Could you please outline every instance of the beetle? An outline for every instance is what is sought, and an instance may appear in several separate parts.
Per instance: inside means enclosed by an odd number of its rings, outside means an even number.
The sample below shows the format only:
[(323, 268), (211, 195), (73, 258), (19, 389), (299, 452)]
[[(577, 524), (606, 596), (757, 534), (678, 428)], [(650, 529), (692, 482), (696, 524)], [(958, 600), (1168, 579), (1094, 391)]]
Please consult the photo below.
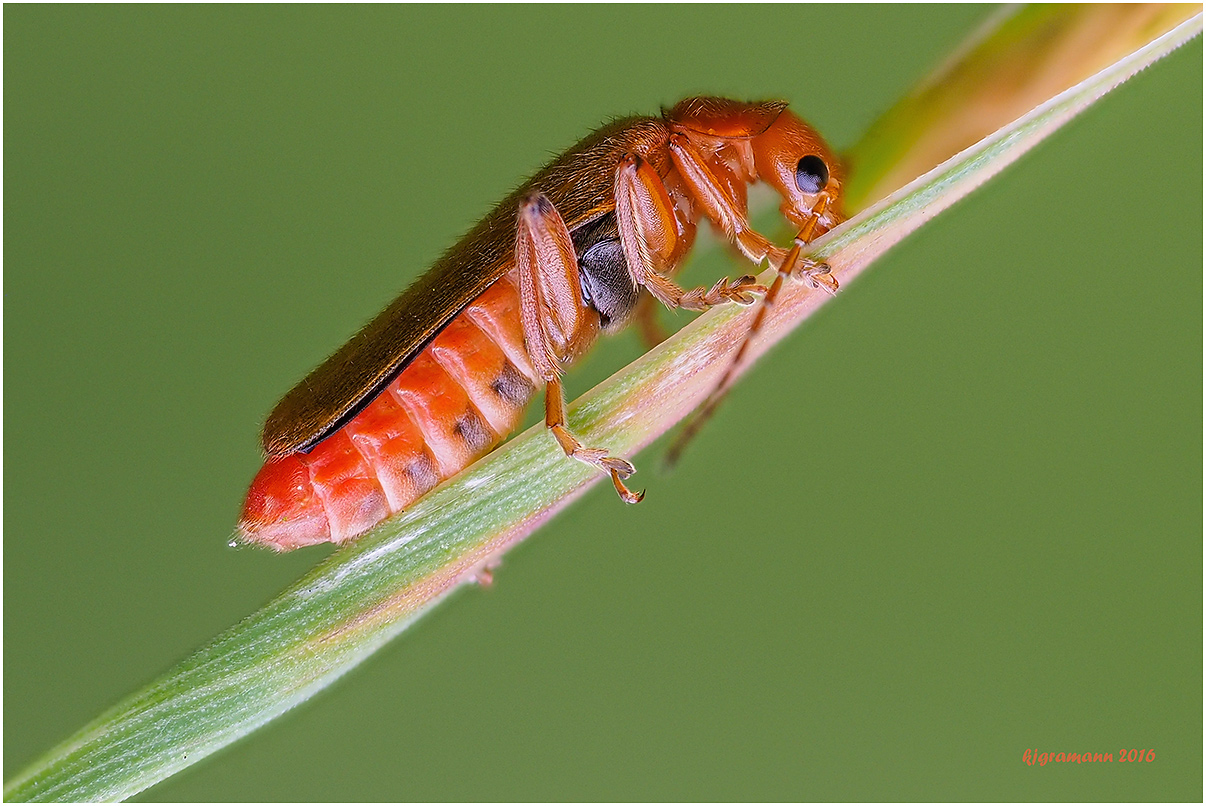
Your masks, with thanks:
[[(648, 341), (657, 341), (656, 304), (698, 311), (726, 302), (750, 304), (763, 295), (751, 336), (786, 277), (794, 277), (835, 292), (829, 267), (801, 254), (806, 243), (842, 222), (843, 167), (818, 133), (779, 101), (742, 102), (716, 97), (691, 97), (654, 116), (624, 117), (601, 127), (563, 153), (509, 195), (396, 300), (287, 394), (265, 420), (261, 438), (267, 460), (250, 486), (238, 525), (243, 540), (283, 551), (320, 542), (348, 542), (490, 451), (517, 426), (525, 405), (545, 387), (545, 424), (566, 455), (606, 472), (622, 500), (635, 504), (644, 496), (625, 485), (634, 465), (602, 448), (584, 446), (567, 427), (561, 376), (564, 366), (583, 354), (599, 336), (637, 319)], [(691, 247), (702, 215), (755, 266), (767, 260), (779, 273), (769, 290), (748, 275), (687, 291), (669, 278)], [(790, 249), (781, 248), (752, 228), (747, 217), (747, 187), (757, 181), (767, 182), (782, 196), (781, 213), (798, 231)]]

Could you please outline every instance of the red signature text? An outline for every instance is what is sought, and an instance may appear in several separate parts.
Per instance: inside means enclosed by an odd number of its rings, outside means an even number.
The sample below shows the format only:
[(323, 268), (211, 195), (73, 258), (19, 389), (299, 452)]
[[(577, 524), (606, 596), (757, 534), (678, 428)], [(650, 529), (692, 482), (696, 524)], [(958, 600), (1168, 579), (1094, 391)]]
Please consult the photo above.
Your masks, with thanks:
[(1126, 762), (1145, 763), (1155, 761), (1155, 749), (1124, 748), (1118, 751), (1117, 756), (1112, 752), (1101, 753), (1087, 752), (1082, 753), (1072, 752), (1040, 752), (1036, 749), (1028, 748), (1023, 752), (1023, 762), (1028, 765), (1034, 765), (1045, 766), (1049, 763), (1076, 763)]

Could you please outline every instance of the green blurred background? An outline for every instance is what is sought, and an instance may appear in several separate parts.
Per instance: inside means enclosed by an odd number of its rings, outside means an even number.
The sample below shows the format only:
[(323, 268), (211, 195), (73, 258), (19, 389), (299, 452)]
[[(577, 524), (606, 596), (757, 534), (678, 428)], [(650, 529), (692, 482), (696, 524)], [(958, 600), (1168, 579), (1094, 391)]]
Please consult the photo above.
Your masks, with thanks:
[[(317, 699), (142, 796), (160, 800), (953, 799), (1201, 800), (1202, 790), (1202, 40), (1129, 82), (989, 185), (902, 244), (751, 372), (673, 475), (658, 471), (662, 443), (637, 458), (646, 502), (624, 508), (602, 484), (508, 557), (492, 590), (465, 590)], [(319, 548), (283, 556), (226, 547), (245, 487), (258, 466), (257, 425), (278, 397), (410, 281), (515, 184), (610, 115), (652, 111), (691, 93), (784, 98), (842, 148), (991, 13), (979, 7), (7, 7), (5, 11), (4, 778), (271, 597), (327, 553)], [(1024, 766), (1025, 751), (1156, 749), (1155, 764)], [(606, 342), (569, 376), (575, 397), (642, 351), (631, 332)], [(689, 270), (700, 281), (742, 270), (717, 253)]]

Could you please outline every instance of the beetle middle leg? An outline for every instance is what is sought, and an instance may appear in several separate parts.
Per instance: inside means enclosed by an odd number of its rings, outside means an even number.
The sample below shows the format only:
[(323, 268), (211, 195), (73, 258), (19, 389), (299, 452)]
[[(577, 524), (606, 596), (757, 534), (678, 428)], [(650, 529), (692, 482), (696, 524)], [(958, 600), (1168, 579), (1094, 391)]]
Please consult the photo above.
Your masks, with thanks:
[(535, 370), (545, 382), (545, 423), (566, 455), (598, 468), (609, 475), (618, 494), (627, 503), (638, 503), (645, 493), (630, 491), (622, 481), (636, 472), (633, 465), (622, 458), (611, 456), (603, 449), (586, 447), (568, 430), (563, 389), (561, 383), (562, 362), (576, 355), (595, 338), (599, 328), (598, 316), (585, 305), (582, 295), (578, 265), (571, 236), (562, 218), (544, 194), (534, 192), (520, 202), (515, 257), (519, 283), (521, 320), (526, 344)]
[(733, 281), (724, 277), (710, 288), (702, 286), (687, 291), (664, 274), (677, 250), (677, 228), (673, 204), (661, 179), (650, 164), (635, 154), (628, 154), (621, 161), (616, 173), (615, 193), (617, 221), (626, 260), (635, 280), (667, 307), (698, 311), (729, 301), (750, 305), (755, 299), (753, 294), (767, 291), (750, 274)]
[(641, 295), (637, 303), (633, 316), (633, 320), (641, 340), (648, 350), (659, 345), (669, 337), (670, 333), (657, 319), (659, 304), (657, 300), (650, 295)]

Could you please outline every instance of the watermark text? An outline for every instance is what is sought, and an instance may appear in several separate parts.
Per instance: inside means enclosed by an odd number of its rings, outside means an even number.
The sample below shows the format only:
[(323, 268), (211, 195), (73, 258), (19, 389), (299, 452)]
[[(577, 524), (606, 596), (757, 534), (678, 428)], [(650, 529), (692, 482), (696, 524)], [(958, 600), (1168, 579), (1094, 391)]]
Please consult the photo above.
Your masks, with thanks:
[(1122, 748), (1117, 754), (1113, 752), (1039, 752), (1037, 748), (1027, 748), (1023, 754), (1022, 761), (1028, 765), (1045, 766), (1050, 763), (1080, 764), (1087, 763), (1120, 762), (1149, 763), (1155, 761), (1155, 749)]

